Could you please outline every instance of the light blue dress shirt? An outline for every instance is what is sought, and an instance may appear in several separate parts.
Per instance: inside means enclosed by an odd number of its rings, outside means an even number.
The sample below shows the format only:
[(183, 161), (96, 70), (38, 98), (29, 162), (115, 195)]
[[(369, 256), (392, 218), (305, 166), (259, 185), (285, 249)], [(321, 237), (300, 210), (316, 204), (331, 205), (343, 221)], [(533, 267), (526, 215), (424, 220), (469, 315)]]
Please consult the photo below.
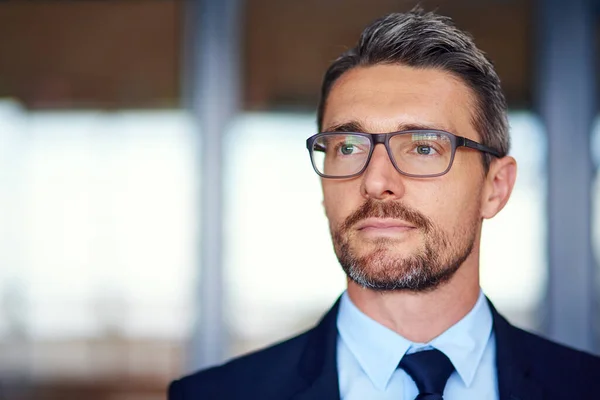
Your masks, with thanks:
[(492, 314), (486, 299), (482, 292), (472, 310), (458, 322), (429, 343), (414, 343), (368, 317), (355, 306), (345, 291), (341, 298), (337, 320), (338, 335), (337, 346), (337, 362), (341, 400), (414, 400), (418, 394), (418, 390), (412, 378), (403, 370), (397, 367), (404, 354), (411, 353), (433, 347), (443, 352), (451, 361), (455, 368), (446, 385), (444, 393), (444, 400), (498, 400), (495, 341), (492, 329)]

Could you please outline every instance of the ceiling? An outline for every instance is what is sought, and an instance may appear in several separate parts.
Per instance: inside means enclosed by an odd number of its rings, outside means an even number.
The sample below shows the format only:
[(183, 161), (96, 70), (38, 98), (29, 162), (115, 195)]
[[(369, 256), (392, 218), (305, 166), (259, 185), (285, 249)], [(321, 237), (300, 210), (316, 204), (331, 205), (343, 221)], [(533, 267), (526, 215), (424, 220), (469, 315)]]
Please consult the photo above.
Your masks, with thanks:
[[(0, 97), (14, 97), (29, 108), (98, 108), (107, 109), (180, 107), (182, 82), (184, 1), (139, 0), (138, 1), (0, 2)], [(254, 110), (286, 108), (314, 109), (323, 73), (331, 61), (340, 53), (354, 44), (364, 26), (382, 14), (411, 9), (416, 2), (397, 0), (246, 0), (242, 15), (242, 75), (244, 108)], [(514, 108), (531, 107), (534, 70), (534, 13), (532, 1), (425, 0), (420, 2), (425, 9), (435, 9), (454, 18), (458, 26), (470, 32), (495, 63), (510, 105)]]

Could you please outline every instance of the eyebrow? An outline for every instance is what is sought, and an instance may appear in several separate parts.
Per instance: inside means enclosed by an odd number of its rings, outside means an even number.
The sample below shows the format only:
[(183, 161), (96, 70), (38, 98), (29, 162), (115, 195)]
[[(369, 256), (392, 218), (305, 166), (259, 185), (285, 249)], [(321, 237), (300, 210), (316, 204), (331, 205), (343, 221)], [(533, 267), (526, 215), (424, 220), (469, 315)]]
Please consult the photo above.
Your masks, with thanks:
[[(354, 120), (338, 124), (334, 124), (323, 131), (324, 132), (339, 132), (376, 133), (374, 132), (367, 132), (367, 131), (360, 122)], [(396, 131), (424, 130), (440, 130), (448, 132), (453, 132), (446, 127), (440, 125), (428, 124), (408, 123), (406, 124), (401, 124), (396, 127)]]

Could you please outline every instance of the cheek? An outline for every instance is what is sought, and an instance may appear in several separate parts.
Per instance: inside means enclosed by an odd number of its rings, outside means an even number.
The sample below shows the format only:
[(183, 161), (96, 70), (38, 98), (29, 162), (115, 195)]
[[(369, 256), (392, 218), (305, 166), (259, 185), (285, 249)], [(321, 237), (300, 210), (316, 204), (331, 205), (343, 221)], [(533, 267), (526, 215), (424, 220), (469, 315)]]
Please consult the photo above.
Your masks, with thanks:
[(354, 182), (332, 181), (323, 181), (322, 185), (323, 193), (323, 202), (327, 218), (331, 224), (336, 225), (340, 223), (349, 215), (360, 206), (362, 197), (361, 198), (359, 189)]
[(452, 180), (442, 180), (427, 188), (417, 188), (415, 193), (418, 193), (416, 202), (412, 204), (407, 201), (407, 204), (413, 206), (430, 219), (437, 226), (447, 232), (455, 232), (462, 229), (467, 225), (472, 225), (477, 219), (480, 212), (479, 207), (479, 191), (473, 184), (473, 182)]

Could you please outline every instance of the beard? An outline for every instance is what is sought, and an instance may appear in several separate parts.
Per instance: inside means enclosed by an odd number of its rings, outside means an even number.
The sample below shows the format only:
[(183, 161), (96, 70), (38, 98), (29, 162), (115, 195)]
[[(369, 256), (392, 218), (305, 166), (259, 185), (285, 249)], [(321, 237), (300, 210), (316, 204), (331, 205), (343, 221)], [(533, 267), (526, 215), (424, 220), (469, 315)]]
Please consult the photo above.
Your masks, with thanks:
[[(358, 209), (344, 220), (340, 226), (330, 228), (337, 258), (349, 279), (363, 287), (378, 291), (401, 291), (424, 292), (431, 291), (451, 279), (472, 251), (475, 242), (478, 222), (474, 219), (464, 228), (449, 233), (434, 225), (431, 220), (419, 212), (406, 206), (400, 202), (383, 202), (369, 199)], [(398, 246), (398, 241), (392, 238), (380, 238), (370, 241), (374, 248), (367, 254), (358, 256), (351, 243), (353, 236), (353, 225), (366, 218), (387, 218), (400, 219), (412, 225), (422, 233), (423, 241), (421, 248), (406, 256), (394, 255), (393, 246)]]

